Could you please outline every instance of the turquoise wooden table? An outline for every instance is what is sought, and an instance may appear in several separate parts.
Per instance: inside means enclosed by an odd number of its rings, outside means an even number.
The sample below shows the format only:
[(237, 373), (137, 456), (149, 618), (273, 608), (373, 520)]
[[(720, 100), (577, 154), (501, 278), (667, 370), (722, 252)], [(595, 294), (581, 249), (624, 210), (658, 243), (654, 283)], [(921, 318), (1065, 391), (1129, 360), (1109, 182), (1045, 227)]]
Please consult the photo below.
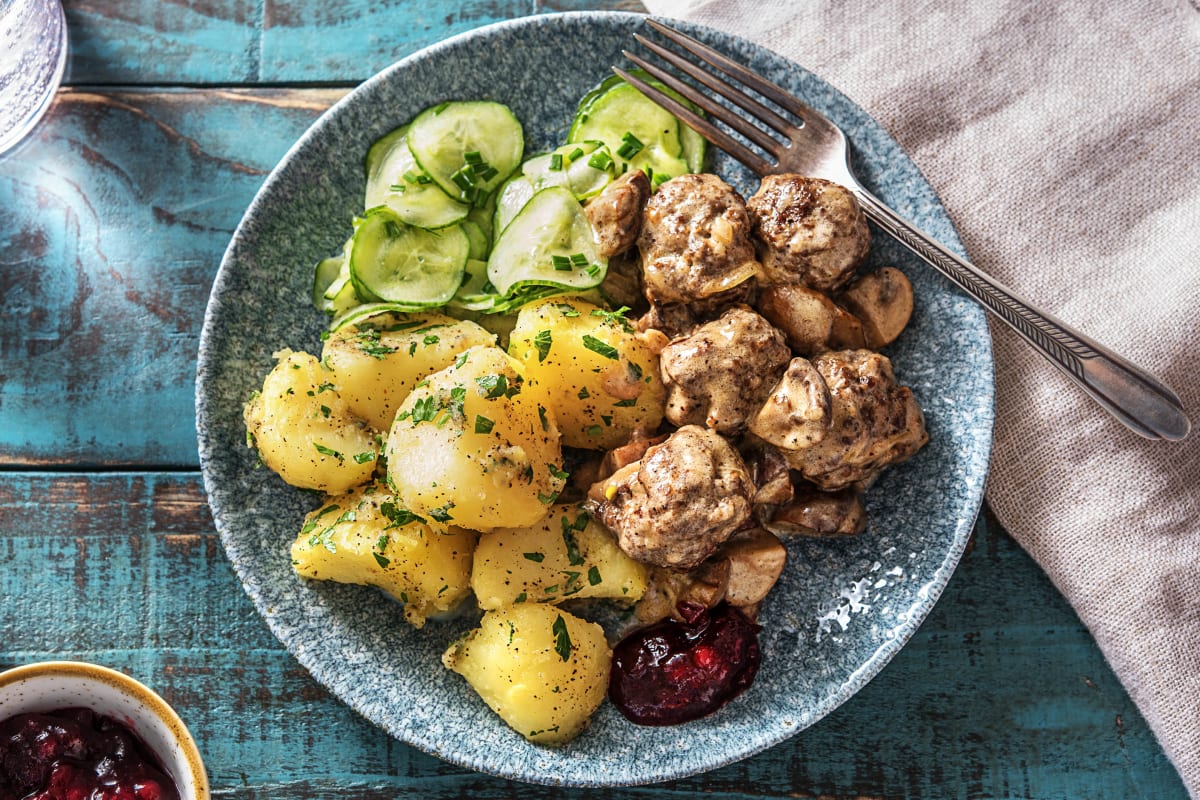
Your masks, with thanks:
[[(394, 60), (452, 33), (518, 15), (629, 4), (531, 0), (447, 1), (66, 0), (72, 54), (65, 83), (44, 123), (20, 149), (0, 159), (0, 668), (51, 658), (86, 659), (119, 668), (159, 690), (182, 714), (201, 746), (217, 798), (552, 798), (563, 791), (509, 783), (451, 766), (388, 737), (322, 690), (272, 636), (242, 593), (211, 522), (198, 471), (192, 399), (197, 342), (209, 289), (228, 238), (267, 172), (310, 123), (353, 85)], [(907, 647), (857, 696), (813, 727), (756, 758), (705, 775), (651, 787), (581, 792), (595, 797), (1048, 798), (1185, 798), (1183, 786), (1086, 630), (1039, 569), (986, 513), (944, 597)]]

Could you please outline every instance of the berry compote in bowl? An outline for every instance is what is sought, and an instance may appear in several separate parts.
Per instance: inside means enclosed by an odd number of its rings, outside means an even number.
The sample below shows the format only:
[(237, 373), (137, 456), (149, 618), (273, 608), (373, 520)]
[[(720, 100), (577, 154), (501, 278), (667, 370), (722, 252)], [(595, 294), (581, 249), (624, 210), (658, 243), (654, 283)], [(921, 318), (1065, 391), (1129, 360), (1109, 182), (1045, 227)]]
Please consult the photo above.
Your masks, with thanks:
[(55, 661), (22, 666), (0, 673), (0, 800), (210, 800), (208, 781), (198, 748), (179, 716), (159, 695), (132, 678), (108, 668), (83, 662)]

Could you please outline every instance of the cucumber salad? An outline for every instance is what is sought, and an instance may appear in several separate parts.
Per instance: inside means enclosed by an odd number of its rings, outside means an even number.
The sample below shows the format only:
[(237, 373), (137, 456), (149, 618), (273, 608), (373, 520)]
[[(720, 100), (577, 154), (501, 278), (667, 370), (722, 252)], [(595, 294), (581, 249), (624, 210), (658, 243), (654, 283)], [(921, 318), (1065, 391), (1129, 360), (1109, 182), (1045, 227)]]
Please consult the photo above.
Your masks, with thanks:
[(333, 329), (383, 311), (412, 312), (443, 308), (461, 314), (507, 314), (530, 302), (557, 294), (594, 292), (606, 278), (607, 260), (598, 250), (582, 205), (629, 170), (642, 170), (655, 188), (676, 175), (702, 171), (706, 141), (615, 75), (587, 94), (581, 101), (564, 143), (552, 151), (526, 157), (523, 126), (507, 106), (490, 100), (449, 101), (424, 110), (411, 121), (377, 140), (367, 153), (364, 211), (353, 220), (353, 232), (340, 253), (318, 262), (312, 296), (317, 307), (333, 315)]

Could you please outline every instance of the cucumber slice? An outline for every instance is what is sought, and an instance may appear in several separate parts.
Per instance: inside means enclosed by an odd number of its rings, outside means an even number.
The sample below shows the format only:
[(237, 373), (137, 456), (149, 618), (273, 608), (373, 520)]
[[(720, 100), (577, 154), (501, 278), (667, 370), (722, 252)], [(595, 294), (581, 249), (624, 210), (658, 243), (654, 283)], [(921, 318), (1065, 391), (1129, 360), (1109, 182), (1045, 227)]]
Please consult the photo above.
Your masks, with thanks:
[(607, 147), (598, 140), (564, 145), (548, 153), (527, 159), (522, 165), (521, 172), (533, 182), (535, 189), (547, 188), (551, 186), (565, 186), (573, 192), (576, 198), (582, 201), (599, 193), (614, 179), (617, 165)]
[[(688, 164), (683, 160), (680, 133), (680, 124), (674, 116), (651, 101), (630, 84), (621, 81), (593, 100), (585, 111), (577, 114), (568, 136), (568, 141), (600, 140), (604, 142), (612, 153), (633, 169), (642, 169), (649, 177), (662, 176), (673, 177), (688, 172)], [(641, 142), (642, 148), (632, 157), (624, 158), (618, 154), (628, 134)]]
[(487, 203), (482, 207), (472, 206), (466, 219), (476, 223), (487, 238), (489, 250), (495, 233), (493, 229), (493, 220), (498, 192), (494, 192), (489, 195)]
[(492, 226), (494, 238), (498, 239), (509, 224), (532, 197), (536, 191), (532, 180), (523, 174), (518, 174), (509, 179), (497, 194), (496, 207)]
[(582, 206), (568, 189), (561, 187), (550, 187), (537, 192), (505, 228), (495, 243), (488, 261), (487, 276), (500, 295), (509, 295), (511, 290), (530, 285), (576, 289), (590, 288), (599, 284), (606, 273), (607, 261), (599, 255), (594, 242), (592, 229)]
[(446, 102), (424, 111), (412, 122), (408, 134), (409, 147), (418, 164), (450, 197), (475, 205), (483, 205), (488, 194), (501, 184), (520, 164), (524, 147), (523, 129), (511, 110), (502, 104), (490, 101)]
[(349, 238), (338, 255), (323, 259), (318, 263), (314, 271), (313, 300), (318, 309), (335, 314), (360, 303), (350, 279), (348, 254), (353, 240)]
[(479, 225), (470, 219), (465, 219), (459, 225), (467, 236), (469, 244), (468, 259), (485, 260), (489, 253), (491, 244), (487, 236)]
[(482, 260), (468, 259), (462, 284), (447, 305), (475, 312), (481, 312), (489, 310), (495, 303), (499, 296), (495, 292), (487, 278), (487, 262)]
[(410, 310), (442, 305), (451, 298), (461, 282), (470, 247), (468, 237), (459, 226), (431, 231), (406, 224), (388, 206), (380, 206), (369, 210), (357, 221), (349, 256), (351, 283), (363, 299), (405, 304)]
[(325, 310), (336, 316), (361, 305), (362, 302), (352, 282), (348, 278), (338, 291), (326, 300)]
[(344, 252), (324, 259), (318, 262), (314, 270), (313, 301), (316, 307), (323, 310), (327, 310), (327, 291), (332, 289), (334, 296), (349, 279), (349, 269)]
[(376, 303), (361, 304), (349, 310), (334, 318), (329, 327), (331, 332), (350, 325), (356, 325), (372, 317), (383, 314), (407, 313), (413, 311), (405, 304), (386, 302), (374, 302)]
[(467, 216), (471, 207), (448, 196), (420, 167), (409, 149), (407, 135), (409, 126), (404, 126), (377, 140), (369, 150), (366, 160), (366, 184), (364, 209), (386, 204), (407, 224), (428, 229), (436, 229), (457, 223)]

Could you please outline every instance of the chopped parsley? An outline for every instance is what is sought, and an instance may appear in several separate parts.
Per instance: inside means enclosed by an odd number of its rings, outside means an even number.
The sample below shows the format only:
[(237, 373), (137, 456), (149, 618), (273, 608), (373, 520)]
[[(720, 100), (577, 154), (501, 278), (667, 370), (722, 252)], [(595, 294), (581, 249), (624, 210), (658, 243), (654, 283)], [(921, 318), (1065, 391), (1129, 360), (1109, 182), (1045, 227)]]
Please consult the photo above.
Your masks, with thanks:
[(476, 415), (475, 419), (474, 428), (475, 433), (480, 434), (485, 434), (489, 433), (493, 430), (494, 424), (493, 420), (490, 419), (481, 415)]
[(385, 502), (380, 505), (380, 511), (389, 521), (387, 528), (399, 527), (416, 522), (424, 523), (424, 519), (418, 515), (407, 509), (392, 502)]
[(552, 345), (552, 335), (551, 330), (547, 329), (538, 332), (532, 340), (538, 354), (538, 359), (539, 363), (544, 361), (547, 356)]
[(619, 360), (619, 351), (611, 345), (591, 335), (585, 334), (582, 338), (584, 347), (608, 359), (615, 360)]
[(323, 445), (319, 443), (314, 443), (314, 446), (317, 452), (323, 455), (335, 458), (340, 462), (344, 461), (344, 457), (342, 453)]
[(572, 644), (565, 620), (561, 615), (557, 615), (552, 627), (552, 631), (555, 636), (555, 650), (564, 662), (570, 660), (572, 649)]

